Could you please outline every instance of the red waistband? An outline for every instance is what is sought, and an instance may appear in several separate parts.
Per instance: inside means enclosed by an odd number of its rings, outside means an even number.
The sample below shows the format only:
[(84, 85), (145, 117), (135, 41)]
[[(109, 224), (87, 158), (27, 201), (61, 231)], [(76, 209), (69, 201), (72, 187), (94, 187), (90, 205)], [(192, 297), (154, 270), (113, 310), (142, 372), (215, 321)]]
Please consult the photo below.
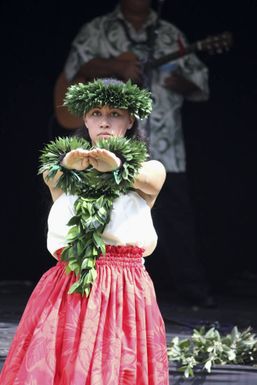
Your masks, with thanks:
[(143, 249), (136, 246), (116, 246), (106, 245), (106, 254), (99, 257), (95, 263), (99, 266), (110, 266), (127, 267), (131, 268), (132, 267), (143, 267), (142, 261)]
[(126, 246), (122, 246), (106, 245), (106, 253), (104, 256), (100, 256), (100, 258), (102, 257), (106, 258), (114, 256), (117, 257), (117, 258), (126, 256), (127, 257), (138, 258), (142, 258), (142, 257), (144, 250), (144, 249), (137, 246), (130, 246), (132, 245)]
[[(97, 264), (101, 265), (106, 264), (110, 264), (114, 263), (115, 264), (123, 262), (123, 263), (127, 263), (131, 265), (131, 263), (142, 264), (142, 258), (144, 250), (144, 249), (137, 246), (122, 246), (106, 245), (106, 252), (103, 256), (102, 253), (97, 260)], [(60, 262), (61, 258), (61, 255), (63, 248), (62, 248), (56, 251), (56, 253), (57, 257)]]

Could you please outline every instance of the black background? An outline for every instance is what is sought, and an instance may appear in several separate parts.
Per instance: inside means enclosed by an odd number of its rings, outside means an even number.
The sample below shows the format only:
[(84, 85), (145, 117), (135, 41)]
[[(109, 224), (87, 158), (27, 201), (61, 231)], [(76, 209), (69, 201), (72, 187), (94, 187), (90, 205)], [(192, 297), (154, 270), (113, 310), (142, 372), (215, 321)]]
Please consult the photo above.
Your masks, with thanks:
[[(227, 31), (231, 31), (235, 42), (229, 52), (213, 56), (199, 55), (209, 68), (211, 97), (207, 103), (186, 103), (183, 109), (183, 122), (187, 150), (188, 172), (197, 221), (198, 249), (213, 278), (219, 280), (246, 271), (257, 273), (257, 246), (256, 242), (257, 214), (256, 152), (257, 132), (257, 1), (246, 0), (236, 5), (232, 1), (208, 0), (188, 1), (178, 0), (174, 1), (166, 0), (163, 9), (162, 16), (176, 25), (186, 34), (190, 42)], [(54, 134), (63, 132), (54, 124), (53, 105), (53, 86), (67, 56), (71, 42), (84, 22), (113, 9), (117, 1), (77, 1), (67, 2), (55, 0), (14, 2), (4, 0), (1, 4), (1, 114), (0, 118), (1, 140), (1, 260), (0, 279), (26, 279), (37, 281), (43, 272), (55, 263), (46, 249), (46, 221), (50, 203), (48, 193), (37, 173), (39, 151)]]

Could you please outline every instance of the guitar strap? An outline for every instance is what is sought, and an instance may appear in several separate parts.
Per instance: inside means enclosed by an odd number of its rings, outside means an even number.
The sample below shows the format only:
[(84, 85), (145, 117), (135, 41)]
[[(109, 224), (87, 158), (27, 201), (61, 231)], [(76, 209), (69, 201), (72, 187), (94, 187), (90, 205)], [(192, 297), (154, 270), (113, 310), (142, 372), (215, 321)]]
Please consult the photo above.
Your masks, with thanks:
[(146, 29), (146, 39), (142, 41), (138, 41), (132, 38), (129, 29), (127, 25), (123, 19), (117, 19), (117, 20), (122, 27), (127, 38), (130, 43), (134, 45), (145, 45), (146, 48), (149, 47), (150, 41), (151, 41), (152, 25), (149, 25)]
[[(140, 42), (133, 39), (130, 33), (129, 29), (127, 25), (123, 19), (117, 19), (123, 29), (128, 40), (132, 45), (136, 46), (140, 46), (145, 48), (149, 60), (149, 56), (153, 57), (154, 47), (154, 39), (157, 33), (160, 24), (159, 17), (155, 25), (149, 25), (146, 29), (146, 39)], [(143, 62), (142, 64), (142, 69), (144, 69), (143, 78), (143, 84), (145, 88), (151, 89), (151, 67), (146, 68)], [(140, 127), (141, 134), (145, 141), (149, 144), (150, 130), (150, 120), (148, 116), (145, 126)]]

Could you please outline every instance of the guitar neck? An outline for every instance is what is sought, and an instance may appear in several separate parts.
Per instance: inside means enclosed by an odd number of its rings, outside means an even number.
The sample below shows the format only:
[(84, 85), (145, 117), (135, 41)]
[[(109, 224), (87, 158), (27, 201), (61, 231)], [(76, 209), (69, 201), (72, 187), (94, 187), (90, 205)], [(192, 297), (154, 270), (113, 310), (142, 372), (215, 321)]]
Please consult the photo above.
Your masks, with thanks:
[(198, 50), (200, 50), (200, 42), (196, 42), (186, 47), (182, 50), (178, 50), (164, 56), (158, 59), (153, 59), (152, 63), (151, 64), (152, 68), (156, 68), (171, 61), (175, 60), (179, 58), (187, 55)]

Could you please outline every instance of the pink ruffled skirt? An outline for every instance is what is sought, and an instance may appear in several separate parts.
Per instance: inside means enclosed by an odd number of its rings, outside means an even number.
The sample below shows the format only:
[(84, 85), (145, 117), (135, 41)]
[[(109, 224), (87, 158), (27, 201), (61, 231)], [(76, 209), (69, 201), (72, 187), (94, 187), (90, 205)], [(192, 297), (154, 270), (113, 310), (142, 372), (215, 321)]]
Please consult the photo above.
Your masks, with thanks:
[(157, 303), (152, 281), (142, 264), (142, 249), (137, 247), (107, 246), (107, 253), (97, 260), (97, 276), (88, 298), (79, 294), (67, 294), (69, 288), (75, 280), (74, 274), (66, 274), (64, 262), (60, 262), (44, 274), (35, 288), (29, 300), (18, 327), (7, 358), (0, 376), (0, 385), (169, 385), (165, 327)]

